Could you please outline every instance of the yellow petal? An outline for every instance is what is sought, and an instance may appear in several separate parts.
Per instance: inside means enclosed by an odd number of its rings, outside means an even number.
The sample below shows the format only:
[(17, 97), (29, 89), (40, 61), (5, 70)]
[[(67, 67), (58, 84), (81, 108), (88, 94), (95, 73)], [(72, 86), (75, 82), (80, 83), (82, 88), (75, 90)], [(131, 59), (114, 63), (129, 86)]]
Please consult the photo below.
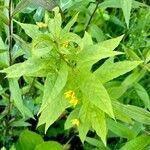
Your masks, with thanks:
[(68, 91), (64, 93), (64, 94), (66, 98), (71, 97), (76, 94), (71, 90)]
[(72, 120), (71, 119), (71, 123), (74, 125), (79, 126), (80, 123), (79, 119), (76, 118)]
[(62, 45), (63, 48), (68, 48), (69, 44), (68, 40), (67, 42), (66, 40)]

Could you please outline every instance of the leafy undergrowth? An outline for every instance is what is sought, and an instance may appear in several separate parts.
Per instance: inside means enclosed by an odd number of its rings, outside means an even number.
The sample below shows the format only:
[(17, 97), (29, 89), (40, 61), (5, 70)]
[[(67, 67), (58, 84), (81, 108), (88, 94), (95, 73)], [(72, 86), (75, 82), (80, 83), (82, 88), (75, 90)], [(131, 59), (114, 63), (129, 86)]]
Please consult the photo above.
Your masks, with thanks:
[(67, 1), (63, 0), (13, 0), (0, 0), (0, 101), (0, 146), (3, 150), (7, 149), (14, 150), (114, 150), (146, 150), (150, 149), (150, 94), (149, 78), (150, 64), (150, 14), (149, 1), (123, 0), (71, 0)]

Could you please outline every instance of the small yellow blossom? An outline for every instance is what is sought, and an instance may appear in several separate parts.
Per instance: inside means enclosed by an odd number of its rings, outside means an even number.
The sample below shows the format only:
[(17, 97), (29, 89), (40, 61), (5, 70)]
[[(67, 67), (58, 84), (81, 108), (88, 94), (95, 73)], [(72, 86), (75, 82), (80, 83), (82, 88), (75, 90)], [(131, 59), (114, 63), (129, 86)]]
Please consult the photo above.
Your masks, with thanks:
[(41, 22), (36, 22), (37, 25), (40, 29), (44, 29), (48, 27), (48, 24)]
[(43, 28), (48, 28), (48, 24), (44, 23), (43, 26)]
[(76, 119), (71, 120), (71, 123), (74, 125), (79, 126), (80, 122), (79, 119), (76, 118)]
[(74, 107), (77, 105), (78, 101), (79, 100), (75, 97), (71, 97), (70, 101), (68, 102)]
[(69, 44), (69, 41), (65, 41), (62, 45), (63, 48), (68, 48)]
[(74, 91), (70, 90), (64, 93), (64, 94), (66, 98), (72, 97), (76, 96), (75, 95)]
[(69, 98), (69, 103), (74, 107), (77, 105), (78, 101), (77, 97), (75, 96), (75, 92), (71, 90), (68, 91), (64, 93), (64, 94), (66, 98)]

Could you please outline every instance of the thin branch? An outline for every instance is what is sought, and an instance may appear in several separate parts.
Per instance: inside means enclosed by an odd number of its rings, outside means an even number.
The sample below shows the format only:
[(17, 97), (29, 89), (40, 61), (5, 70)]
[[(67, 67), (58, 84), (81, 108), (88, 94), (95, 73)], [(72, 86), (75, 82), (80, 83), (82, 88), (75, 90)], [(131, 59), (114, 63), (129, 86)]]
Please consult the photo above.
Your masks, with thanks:
[[(9, 0), (9, 7), (8, 5), (9, 9), (8, 10), (9, 24), (8, 29), (9, 27), (9, 35), (8, 39), (9, 38), (8, 42), (9, 50), (8, 48), (9, 56), (9, 66), (13, 65), (12, 64), (12, 45), (13, 47), (12, 42), (13, 29), (12, 20), (12, 0)], [(9, 124), (11, 113), (10, 115), (11, 111), (11, 95), (9, 95), (8, 106), (7, 105), (8, 109), (8, 112), (6, 121), (6, 125), (7, 129), (6, 130), (6, 135), (9, 131)]]
[(13, 30), (12, 17), (12, 0), (9, 0), (9, 11), (8, 9), (9, 17), (9, 64), (11, 67), (12, 63), (12, 42)]
[(68, 147), (67, 146), (75, 136), (74, 134), (67, 142), (67, 143), (64, 144), (63, 148), (64, 150)]
[(96, 6), (92, 13), (88, 22), (85, 28), (85, 31), (87, 31), (90, 24), (95, 14), (97, 9), (98, 9), (98, 6), (100, 2), (99, 0), (96, 0)]

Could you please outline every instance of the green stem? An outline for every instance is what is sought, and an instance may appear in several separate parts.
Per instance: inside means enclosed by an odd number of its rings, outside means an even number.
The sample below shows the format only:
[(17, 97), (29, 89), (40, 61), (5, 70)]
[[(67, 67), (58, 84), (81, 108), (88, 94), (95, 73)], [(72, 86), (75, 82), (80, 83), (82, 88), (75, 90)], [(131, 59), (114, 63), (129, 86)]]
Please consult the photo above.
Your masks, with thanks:
[(90, 24), (95, 14), (97, 9), (98, 9), (98, 6), (100, 2), (99, 0), (96, 0), (96, 6), (92, 13), (88, 22), (85, 28), (85, 31), (87, 31)]
[[(9, 47), (8, 49), (9, 57), (9, 66), (13, 65), (12, 64), (12, 47), (13, 47), (12, 43), (13, 45), (12, 40), (13, 31), (12, 16), (12, 0), (9, 0), (9, 6), (7, 7), (9, 7), (8, 11), (9, 23), (8, 27), (9, 31), (8, 37), (9, 35), (8, 39), (8, 43)], [(6, 136), (9, 132), (9, 124), (11, 123), (9, 123), (11, 116), (11, 95), (9, 95), (8, 103), (7, 107), (8, 111), (6, 122)]]
[(12, 0), (9, 0), (9, 8), (8, 12), (9, 18), (9, 64), (11, 67), (12, 63), (12, 40), (13, 30), (12, 17)]

